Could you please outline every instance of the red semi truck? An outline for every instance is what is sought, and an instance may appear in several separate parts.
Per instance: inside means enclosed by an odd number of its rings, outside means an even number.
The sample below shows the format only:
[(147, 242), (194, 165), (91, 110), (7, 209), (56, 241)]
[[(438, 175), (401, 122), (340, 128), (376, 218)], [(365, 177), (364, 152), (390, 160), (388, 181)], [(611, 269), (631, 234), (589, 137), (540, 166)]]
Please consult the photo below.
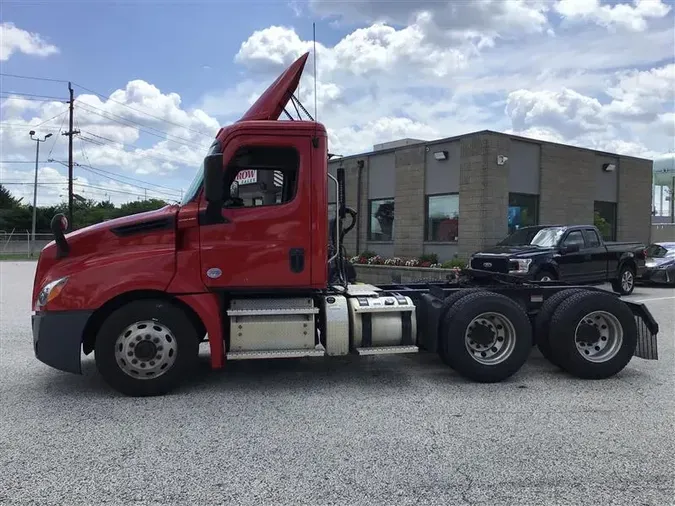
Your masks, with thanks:
[[(622, 370), (634, 356), (656, 360), (658, 326), (647, 308), (599, 289), (525, 280), (519, 277), (467, 268), (455, 281), (377, 286), (355, 283), (343, 247), (344, 234), (353, 226), (357, 214), (345, 205), (344, 170), (339, 168), (336, 179), (328, 173), (327, 133), (323, 125), (313, 120), (278, 121), (289, 102), (301, 107), (294, 95), (307, 58), (306, 53), (280, 75), (237, 123), (221, 128), (181, 203), (67, 232), (68, 223), (61, 214), (52, 219), (53, 241), (41, 251), (35, 275), (32, 302), (33, 341), (36, 358), (55, 369), (81, 374), (81, 355), (94, 352), (98, 371), (113, 388), (127, 395), (161, 395), (174, 389), (196, 364), (200, 342), (208, 341), (212, 369), (223, 368), (228, 360), (426, 352), (437, 353), (444, 362), (463, 376), (479, 382), (500, 382), (520, 370), (535, 343), (550, 361), (579, 378), (606, 378)], [(246, 206), (237, 193), (236, 174), (247, 171), (277, 171), (284, 181), (262, 205)], [(338, 194), (338, 211), (334, 217), (328, 217), (328, 191), (332, 183)], [(353, 222), (345, 228), (348, 214)]]

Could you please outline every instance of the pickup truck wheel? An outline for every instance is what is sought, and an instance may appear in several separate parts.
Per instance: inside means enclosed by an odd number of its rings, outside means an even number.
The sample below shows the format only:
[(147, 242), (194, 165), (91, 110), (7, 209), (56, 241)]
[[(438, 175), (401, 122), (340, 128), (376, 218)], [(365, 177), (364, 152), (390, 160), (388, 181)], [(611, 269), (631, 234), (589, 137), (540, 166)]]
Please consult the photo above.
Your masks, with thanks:
[(113, 312), (104, 322), (97, 336), (95, 344), (95, 358), (98, 370), (108, 384), (113, 388), (126, 395), (133, 396), (145, 396), (162, 395), (170, 392), (196, 363), (198, 357), (199, 337), (196, 330), (185, 313), (179, 308), (169, 302), (161, 300), (137, 300), (129, 303)]
[(635, 285), (635, 273), (631, 265), (623, 265), (620, 269), (618, 275), (618, 279), (612, 281), (612, 289), (621, 295), (629, 295), (633, 292)]
[(536, 316), (534, 322), (534, 339), (537, 346), (544, 357), (552, 364), (558, 367), (562, 367), (553, 353), (550, 343), (550, 321), (555, 311), (563, 301), (574, 294), (586, 291), (582, 289), (570, 289), (558, 292), (550, 297), (544, 302)]
[(630, 361), (636, 349), (638, 337), (637, 327), (632, 311), (624, 302), (612, 294), (590, 291), (583, 291), (566, 299), (559, 305), (551, 319), (550, 326), (551, 330), (550, 343), (554, 355), (564, 369), (575, 376), (585, 379), (602, 379), (610, 377), (621, 371)]
[(438, 332), (439, 338), (439, 342), (437, 347), (440, 358), (446, 365), (450, 366), (443, 343), (443, 338), (447, 333), (444, 316), (451, 307), (461, 299), (470, 294), (485, 290), (478, 288), (468, 288), (466, 289), (461, 289), (445, 298), (440, 311), (440, 322)]
[(504, 295), (482, 291), (463, 296), (449, 309), (444, 318), (442, 343), (448, 364), (464, 377), (483, 383), (504, 381), (519, 370), (526, 361), (532, 346), (532, 329), (528, 316), (521, 306)]
[(555, 275), (555, 274), (552, 273), (548, 271), (541, 271), (535, 275), (535, 281), (553, 281), (557, 279)]

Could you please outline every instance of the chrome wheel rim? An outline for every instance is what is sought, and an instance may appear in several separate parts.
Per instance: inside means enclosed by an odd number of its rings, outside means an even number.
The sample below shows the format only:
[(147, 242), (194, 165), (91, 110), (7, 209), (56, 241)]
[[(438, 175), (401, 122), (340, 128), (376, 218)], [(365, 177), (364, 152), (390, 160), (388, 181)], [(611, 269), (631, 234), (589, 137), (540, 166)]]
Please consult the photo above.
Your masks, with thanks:
[(515, 327), (509, 319), (500, 313), (486, 312), (475, 317), (469, 324), (465, 333), (465, 347), (474, 360), (485, 365), (496, 365), (507, 359), (515, 349), (516, 335)]
[(156, 321), (147, 320), (134, 323), (123, 330), (116, 340), (115, 345), (115, 356), (117, 364), (127, 375), (140, 380), (154, 379), (164, 374), (174, 365), (177, 355), (177, 342), (171, 331), (164, 325)]
[(547, 282), (552, 280), (550, 276), (546, 275), (541, 278), (541, 281), (547, 281)]
[(626, 270), (623, 274), (621, 280), (621, 285), (623, 290), (625, 291), (629, 291), (632, 289), (633, 283), (633, 275), (631, 271), (630, 270)]
[(578, 324), (575, 330), (575, 342), (578, 353), (589, 362), (600, 363), (608, 361), (614, 358), (618, 353), (623, 343), (623, 328), (617, 317), (612, 314), (605, 311), (595, 311), (584, 316)]

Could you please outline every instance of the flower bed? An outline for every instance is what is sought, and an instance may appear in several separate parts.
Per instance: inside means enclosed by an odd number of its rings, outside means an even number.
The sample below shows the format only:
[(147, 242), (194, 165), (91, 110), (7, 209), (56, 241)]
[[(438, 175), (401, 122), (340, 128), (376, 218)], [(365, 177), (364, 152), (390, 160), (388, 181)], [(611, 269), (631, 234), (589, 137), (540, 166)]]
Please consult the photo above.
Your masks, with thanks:
[(365, 252), (360, 255), (351, 258), (350, 261), (356, 270), (357, 281), (372, 284), (409, 283), (427, 281), (442, 281), (450, 279), (456, 279), (462, 268), (466, 265), (466, 261), (457, 258), (440, 264), (435, 255), (428, 255), (417, 258), (386, 258), (369, 252)]
[(418, 258), (408, 258), (408, 259), (397, 257), (389, 258), (383, 257), (371, 252), (365, 252), (350, 259), (351, 263), (357, 265), (381, 265), (395, 267), (416, 267), (438, 269), (460, 269), (466, 266), (467, 261), (457, 258), (439, 264), (438, 257), (434, 254), (424, 255)]

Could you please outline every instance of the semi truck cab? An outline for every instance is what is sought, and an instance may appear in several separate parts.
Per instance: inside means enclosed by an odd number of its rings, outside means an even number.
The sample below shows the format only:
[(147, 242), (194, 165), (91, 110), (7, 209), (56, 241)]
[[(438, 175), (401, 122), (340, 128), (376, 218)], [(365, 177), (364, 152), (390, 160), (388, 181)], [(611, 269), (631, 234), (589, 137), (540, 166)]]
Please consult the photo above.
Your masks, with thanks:
[[(327, 171), (328, 149), (325, 126), (313, 120), (278, 121), (298, 86), (307, 57), (305, 53), (276, 79), (240, 120), (219, 130), (181, 203), (65, 233), (68, 223), (60, 214), (51, 221), (54, 240), (42, 250), (37, 264), (32, 297), (33, 346), (36, 357), (47, 365), (66, 372), (81, 373), (81, 354), (94, 352), (97, 369), (111, 386), (126, 395), (161, 395), (175, 388), (196, 364), (200, 342), (208, 340), (211, 368), (220, 370), (227, 360), (308, 357), (329, 355), (434, 352), (460, 374), (478, 381), (502, 381), (521, 368), (535, 341), (536, 315), (569, 319), (568, 335), (555, 336), (540, 322), (545, 342), (562, 343), (557, 353), (567, 369), (582, 377), (606, 377), (623, 369), (633, 355), (655, 359), (658, 327), (644, 305), (626, 303), (590, 288), (578, 293), (578, 305), (565, 306), (562, 316), (554, 311), (570, 294), (570, 286), (531, 285), (470, 272), (473, 288), (460, 284), (374, 286), (348, 283), (343, 245), (345, 215), (355, 213), (345, 206), (343, 169), (335, 179)], [(600, 307), (619, 323), (614, 338), (598, 326), (586, 329), (584, 345), (594, 343), (607, 359), (584, 360), (584, 351), (572, 355), (575, 333), (578, 307)], [(237, 173), (251, 170), (274, 173), (281, 189), (261, 205), (249, 206), (237, 195)], [(334, 230), (328, 231), (328, 184), (336, 185), (339, 205)], [(337, 282), (329, 285), (329, 265), (336, 266)]]

